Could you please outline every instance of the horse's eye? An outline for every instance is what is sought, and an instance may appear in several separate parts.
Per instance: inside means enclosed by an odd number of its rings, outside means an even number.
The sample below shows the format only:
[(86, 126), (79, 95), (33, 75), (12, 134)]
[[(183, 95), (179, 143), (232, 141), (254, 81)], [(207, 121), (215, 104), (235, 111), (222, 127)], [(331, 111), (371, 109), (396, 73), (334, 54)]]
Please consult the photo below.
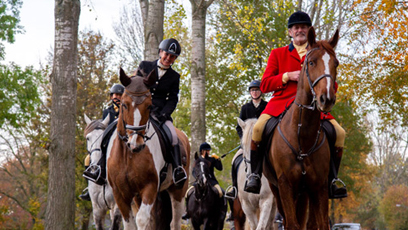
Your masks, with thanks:
[(310, 66), (313, 66), (314, 64), (311, 60), (309, 63)]

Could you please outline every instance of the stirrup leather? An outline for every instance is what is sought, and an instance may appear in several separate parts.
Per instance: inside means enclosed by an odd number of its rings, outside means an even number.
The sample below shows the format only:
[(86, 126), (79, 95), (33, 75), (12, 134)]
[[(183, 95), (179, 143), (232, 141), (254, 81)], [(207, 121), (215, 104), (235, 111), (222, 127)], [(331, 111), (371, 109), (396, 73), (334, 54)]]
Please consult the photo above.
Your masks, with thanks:
[[(225, 196), (225, 198), (234, 200), (234, 198), (235, 200), (237, 196), (237, 192), (238, 192), (236, 187), (232, 185), (228, 186), (230, 187), (227, 187), (226, 191), (227, 191), (224, 196)], [(235, 196), (231, 196), (227, 194), (230, 193), (230, 190), (232, 190), (234, 195)]]
[[(183, 167), (179, 166), (173, 170), (173, 179), (173, 183), (177, 185), (179, 183), (186, 180), (187, 179), (187, 175), (186, 172)], [(179, 169), (180, 167), (184, 173), (185, 176), (182, 178), (176, 181), (175, 177), (175, 173), (174, 172), (177, 172), (175, 171)]]

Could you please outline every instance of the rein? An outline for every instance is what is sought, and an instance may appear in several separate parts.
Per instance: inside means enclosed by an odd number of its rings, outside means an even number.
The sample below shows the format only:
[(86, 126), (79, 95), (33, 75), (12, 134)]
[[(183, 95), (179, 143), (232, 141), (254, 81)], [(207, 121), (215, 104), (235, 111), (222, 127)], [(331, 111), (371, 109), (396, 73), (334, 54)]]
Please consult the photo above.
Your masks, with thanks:
[[(318, 141), (323, 128), (322, 122), (320, 122), (320, 127), (317, 133), (317, 136), (313, 145), (305, 154), (302, 150), (300, 139), (300, 133), (302, 125), (302, 113), (303, 109), (308, 109), (314, 111), (316, 108), (316, 94), (314, 88), (321, 79), (328, 77), (334, 81), (333, 77), (328, 74), (324, 74), (320, 76), (313, 82), (311, 80), (308, 69), (309, 63), (308, 65), (308, 60), (310, 53), (320, 48), (313, 48), (307, 52), (305, 60), (306, 65), (305, 69), (306, 75), (313, 97), (312, 102), (308, 105), (298, 104), (295, 99), (295, 103), (299, 108), (299, 119), (297, 133), (299, 150), (297, 150), (292, 146), (284, 135), (280, 127), (280, 124), (283, 116), (280, 117), (279, 123), (277, 128), (279, 133), (282, 138), (292, 151), (292, 152), (296, 157), (298, 161), (303, 161), (304, 158), (310, 156), (314, 152), (321, 148), (325, 141), (326, 137), (325, 133), (323, 131), (323, 138), (319, 145)], [(302, 173), (304, 176), (307, 172), (304, 170), (304, 166), (302, 163)]]

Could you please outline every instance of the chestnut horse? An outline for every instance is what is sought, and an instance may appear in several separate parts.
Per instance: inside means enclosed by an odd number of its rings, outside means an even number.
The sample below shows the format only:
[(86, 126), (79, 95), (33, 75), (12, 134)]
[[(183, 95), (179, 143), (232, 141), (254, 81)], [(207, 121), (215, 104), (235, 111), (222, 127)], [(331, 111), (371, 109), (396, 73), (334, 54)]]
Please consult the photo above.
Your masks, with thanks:
[[(108, 147), (110, 150), (110, 156), (108, 159), (108, 179), (113, 189), (114, 196), (118, 206), (124, 219), (125, 229), (136, 229), (140, 230), (149, 229), (156, 229), (155, 221), (161, 221), (154, 218), (153, 205), (157, 197), (158, 192), (166, 190), (170, 196), (172, 208), (171, 210), (172, 216), (171, 229), (181, 229), (181, 217), (183, 210), (183, 200), (188, 184), (186, 181), (181, 188), (174, 186), (172, 178), (172, 168), (170, 163), (167, 169), (167, 175), (161, 184), (160, 181), (160, 172), (167, 164), (163, 155), (159, 138), (149, 118), (150, 110), (152, 103), (152, 98), (149, 88), (144, 84), (144, 80), (150, 82), (157, 80), (156, 71), (152, 71), (148, 76), (138, 76), (128, 77), (122, 69), (120, 69), (120, 82), (125, 86), (125, 90), (121, 100), (120, 112), (117, 125), (116, 137)], [(181, 152), (186, 159), (186, 164), (182, 166), (188, 173), (190, 146), (187, 136), (176, 128)], [(131, 206), (133, 201), (137, 207), (136, 214), (134, 217)]]
[(338, 29), (330, 41), (316, 41), (315, 29), (311, 27), (308, 32), (308, 46), (305, 61), (298, 81), (297, 92), (294, 102), (280, 122), (274, 132), (271, 145), (264, 165), (264, 173), (268, 179), (271, 188), (276, 198), (279, 211), (284, 219), (285, 229), (305, 229), (307, 222), (307, 229), (329, 230), (328, 210), (328, 180), (330, 156), (329, 144), (321, 125), (321, 112), (326, 113), (330, 112), (334, 105), (336, 98), (334, 85), (336, 80), (338, 62), (334, 49), (338, 41), (339, 35)]

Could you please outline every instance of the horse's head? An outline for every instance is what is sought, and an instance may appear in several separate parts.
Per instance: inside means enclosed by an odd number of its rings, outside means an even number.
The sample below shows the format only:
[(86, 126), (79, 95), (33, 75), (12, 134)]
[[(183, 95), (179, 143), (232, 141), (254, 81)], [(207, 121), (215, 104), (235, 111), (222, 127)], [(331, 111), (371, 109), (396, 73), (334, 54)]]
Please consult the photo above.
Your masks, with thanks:
[[(129, 78), (121, 68), (120, 71), (120, 82), (125, 86), (125, 90), (121, 100), (121, 104), (117, 127), (118, 135), (126, 144), (129, 149), (133, 152), (140, 152), (145, 146), (145, 139), (144, 141), (145, 128), (149, 118), (150, 109), (152, 104), (152, 100), (150, 92), (149, 85), (157, 78), (155, 69), (147, 77), (138, 75)], [(140, 74), (140, 71), (136, 72)]]
[(330, 112), (336, 101), (335, 88), (335, 84), (337, 73), (337, 68), (339, 64), (334, 49), (337, 44), (339, 37), (339, 33), (338, 29), (329, 41), (321, 40), (323, 41), (316, 41), (316, 36), (314, 28), (312, 26), (308, 32), (308, 49), (302, 71), (302, 76), (299, 81), (299, 86), (306, 90), (308, 99), (312, 101), (312, 104), (316, 102), (317, 109), (322, 112)]
[(195, 195), (197, 199), (201, 199), (201, 198), (205, 197), (207, 188), (208, 181), (210, 176), (210, 170), (211, 162), (197, 154), (197, 151), (195, 154), (195, 160), (192, 172), (193, 177), (196, 178), (195, 189)]
[(248, 119), (244, 121), (240, 118), (238, 118), (238, 123), (239, 125), (242, 129), (243, 133), (241, 141), (241, 147), (243, 150), (244, 157), (248, 159), (250, 158), (250, 148), (251, 144), (253, 127), (258, 119), (254, 118)]
[(88, 154), (90, 154), (91, 160), (91, 162), (98, 162), (101, 156), (101, 146), (102, 138), (104, 131), (108, 125), (109, 121), (109, 114), (103, 121), (101, 120), (95, 120), (91, 121), (86, 114), (84, 114), (84, 118), (87, 125), (84, 132), (84, 135), (86, 139), (87, 147)]

